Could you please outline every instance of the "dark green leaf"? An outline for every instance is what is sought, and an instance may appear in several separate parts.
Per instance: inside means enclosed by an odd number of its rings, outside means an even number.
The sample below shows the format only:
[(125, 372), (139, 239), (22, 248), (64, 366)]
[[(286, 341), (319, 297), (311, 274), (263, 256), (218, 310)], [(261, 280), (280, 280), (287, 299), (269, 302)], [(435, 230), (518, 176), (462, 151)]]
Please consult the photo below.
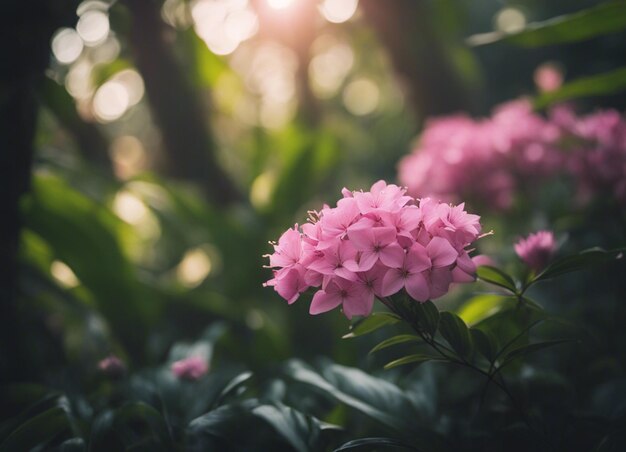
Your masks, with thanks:
[(509, 297), (503, 297), (502, 295), (492, 294), (482, 294), (471, 298), (460, 307), (458, 314), (464, 321), (467, 325), (473, 325), (501, 311), (507, 307), (507, 300), (509, 308), (514, 306)]
[(306, 452), (310, 450), (319, 450), (319, 445), (320, 434), (322, 428), (327, 429), (331, 428), (340, 429), (340, 427), (322, 423), (322, 422), (312, 416), (306, 415), (290, 407), (280, 404), (273, 405), (261, 405), (254, 408), (252, 413), (262, 419), (270, 425), (295, 449), (300, 452)]
[(440, 313), (438, 309), (432, 301), (428, 300), (423, 303), (414, 303), (414, 310), (417, 315), (417, 320), (424, 330), (432, 336), (434, 336), (438, 328), (440, 320)]
[(579, 78), (566, 83), (556, 90), (545, 92), (534, 99), (534, 104), (535, 108), (541, 109), (553, 104), (569, 100), (583, 97), (607, 95), (619, 92), (626, 89), (626, 67), (622, 67), (617, 69), (591, 76)]
[(334, 365), (330, 366), (327, 370), (330, 377), (336, 381), (331, 382), (299, 361), (294, 360), (287, 362), (286, 372), (291, 378), (299, 382), (307, 384), (358, 411), (396, 430), (407, 427), (407, 416), (411, 418), (417, 415), (412, 408), (409, 400), (401, 389), (387, 381), (373, 377), (357, 369)]
[(553, 340), (529, 344), (514, 348), (509, 350), (503, 357), (504, 361), (510, 361), (544, 349), (550, 347), (561, 344), (574, 341), (571, 339), (562, 339), (560, 340)]
[(622, 2), (607, 2), (591, 8), (574, 13), (556, 17), (542, 22), (531, 23), (524, 29), (516, 33), (494, 32), (470, 36), (467, 40), (469, 44), (474, 46), (488, 44), (500, 41), (508, 42), (525, 47), (534, 47), (582, 41), (598, 36), (617, 32), (626, 29), (626, 4)]
[(423, 340), (418, 336), (410, 334), (404, 334), (402, 335), (398, 335), (385, 340), (380, 343), (373, 348), (369, 353), (373, 353), (375, 352), (394, 345), (399, 344), (410, 342), (419, 342)]
[(504, 288), (513, 293), (516, 293), (516, 285), (512, 277), (503, 271), (495, 267), (489, 266), (479, 266), (477, 269), (477, 274), (478, 278), (484, 281)]
[(497, 342), (493, 336), (488, 332), (475, 328), (470, 328), (470, 334), (472, 338), (473, 343), (478, 352), (482, 354), (485, 358), (491, 362), (495, 361), (495, 359), (497, 352)]
[(423, 450), (397, 440), (392, 438), (373, 437), (371, 438), (365, 438), (349, 441), (333, 451), (334, 452), (338, 452), (357, 449), (363, 449), (368, 451), (375, 450), (381, 447), (385, 448), (389, 447), (395, 449), (399, 448), (403, 449), (416, 451), (419, 452)]
[(65, 441), (61, 444), (59, 448), (59, 452), (83, 452), (87, 450), (85, 442), (82, 438), (76, 437), (78, 438), (72, 438)]
[(253, 373), (249, 371), (246, 371), (233, 378), (220, 393), (214, 402), (214, 406), (219, 406), (226, 397), (234, 390), (244, 383), (248, 381), (253, 377)]
[(440, 319), (440, 326), (439, 330), (441, 334), (460, 357), (468, 357), (471, 355), (473, 346), (471, 337), (468, 328), (461, 318), (450, 312), (442, 312)]
[(343, 336), (343, 338), (351, 338), (364, 335), (372, 332), (388, 325), (394, 324), (401, 320), (400, 317), (394, 314), (385, 312), (374, 313), (358, 322), (352, 326), (352, 331), (349, 333)]
[(548, 279), (568, 273), (580, 270), (599, 264), (620, 258), (626, 250), (626, 248), (621, 248), (607, 251), (597, 247), (586, 250), (574, 255), (564, 257), (556, 260), (534, 278), (533, 282)]
[(390, 369), (399, 366), (407, 364), (416, 364), (418, 365), (428, 361), (435, 360), (442, 360), (440, 359), (429, 355), (421, 354), (414, 354), (407, 356), (403, 357), (390, 362), (383, 367), (386, 369)]
[(40, 414), (28, 420), (15, 429), (0, 445), (0, 452), (26, 451), (45, 444), (65, 431), (69, 431), (70, 424), (66, 410), (61, 407), (55, 407)]

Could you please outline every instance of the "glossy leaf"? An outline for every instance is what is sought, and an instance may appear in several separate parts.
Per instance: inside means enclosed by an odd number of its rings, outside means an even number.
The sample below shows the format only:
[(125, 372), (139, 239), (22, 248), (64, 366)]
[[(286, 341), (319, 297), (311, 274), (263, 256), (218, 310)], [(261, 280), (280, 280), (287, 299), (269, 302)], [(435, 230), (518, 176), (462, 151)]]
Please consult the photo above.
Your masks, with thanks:
[(66, 410), (61, 407), (56, 407), (50, 409), (31, 418), (19, 426), (10, 434), (5, 439), (0, 445), (0, 452), (11, 452), (24, 450), (30, 450), (44, 445), (49, 441), (56, 437), (64, 431), (69, 431), (70, 424)]
[(548, 279), (571, 272), (577, 271), (599, 264), (620, 258), (626, 250), (626, 248), (621, 248), (608, 251), (597, 247), (585, 250), (577, 254), (558, 259), (553, 262), (534, 278), (533, 282)]
[(479, 266), (477, 269), (477, 275), (479, 279), (506, 289), (514, 294), (516, 291), (516, 285), (512, 277), (503, 271), (495, 267), (489, 266)]
[(471, 326), (507, 308), (507, 302), (509, 307), (513, 307), (514, 305), (509, 298), (494, 294), (482, 294), (471, 298), (462, 305), (458, 312), (459, 317), (467, 324)]
[(387, 370), (396, 367), (408, 364), (414, 364), (418, 365), (428, 361), (435, 360), (442, 360), (440, 359), (429, 355), (421, 354), (411, 354), (413, 355), (406, 356), (387, 363), (384, 367)]
[(215, 403), (214, 401), (214, 406), (219, 406), (228, 395), (243, 384), (248, 381), (253, 377), (253, 372), (247, 371), (240, 374), (231, 380), (224, 388), (217, 397)]
[(381, 312), (379, 313), (374, 313), (367, 317), (366, 317), (359, 321), (351, 327), (351, 332), (343, 336), (344, 339), (360, 336), (370, 333), (388, 325), (394, 324), (401, 320), (401, 318), (393, 313)]
[(389, 448), (397, 450), (397, 449), (410, 450), (419, 452), (423, 450), (398, 440), (391, 438), (374, 437), (370, 438), (365, 438), (349, 441), (333, 451), (334, 452), (339, 452), (351, 450), (359, 450), (359, 449), (367, 451), (376, 450), (380, 448)]
[(335, 429), (340, 429), (340, 427), (323, 423), (312, 416), (306, 415), (290, 407), (280, 404), (273, 405), (261, 405), (252, 409), (252, 414), (262, 419), (274, 428), (293, 448), (299, 452), (305, 452), (319, 448), (318, 444), (322, 430)]
[(460, 317), (450, 312), (442, 312), (440, 319), (440, 326), (439, 330), (441, 334), (460, 357), (468, 357), (471, 355), (473, 346), (471, 337), (467, 326)]
[(437, 330), (439, 321), (439, 311), (432, 301), (428, 300), (426, 302), (420, 303), (405, 296), (403, 297), (392, 297), (392, 301), (396, 310), (400, 313), (402, 317), (410, 322), (414, 326), (427, 333), (432, 337)]
[(420, 337), (412, 334), (405, 334), (401, 335), (398, 335), (387, 339), (381, 342), (373, 348), (371, 349), (370, 353), (373, 353), (391, 346), (411, 342), (421, 342), (422, 340)]
[(476, 46), (502, 41), (525, 47), (536, 47), (582, 41), (606, 34), (615, 33), (626, 29), (626, 4), (622, 2), (607, 2), (597, 6), (570, 14), (560, 16), (541, 22), (532, 23), (522, 30), (514, 33), (498, 32), (487, 33), (470, 36), (467, 40), (468, 44)]

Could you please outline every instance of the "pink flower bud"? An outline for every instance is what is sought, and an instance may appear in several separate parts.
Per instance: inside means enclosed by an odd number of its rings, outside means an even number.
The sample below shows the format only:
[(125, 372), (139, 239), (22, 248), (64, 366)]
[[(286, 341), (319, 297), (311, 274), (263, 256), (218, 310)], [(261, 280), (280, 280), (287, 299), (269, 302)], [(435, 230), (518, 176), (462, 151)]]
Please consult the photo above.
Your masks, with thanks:
[(199, 356), (191, 356), (175, 362), (174, 362), (171, 367), (172, 372), (177, 378), (189, 380), (197, 380), (203, 376), (208, 372), (208, 365), (207, 360)]
[(109, 377), (114, 378), (118, 378), (123, 376), (126, 371), (126, 367), (122, 361), (115, 355), (112, 354), (98, 362), (98, 369), (104, 374)]
[(554, 234), (550, 231), (543, 230), (530, 235), (526, 238), (519, 240), (514, 246), (516, 252), (523, 262), (536, 272), (541, 271), (549, 262), (556, 251), (556, 244)]

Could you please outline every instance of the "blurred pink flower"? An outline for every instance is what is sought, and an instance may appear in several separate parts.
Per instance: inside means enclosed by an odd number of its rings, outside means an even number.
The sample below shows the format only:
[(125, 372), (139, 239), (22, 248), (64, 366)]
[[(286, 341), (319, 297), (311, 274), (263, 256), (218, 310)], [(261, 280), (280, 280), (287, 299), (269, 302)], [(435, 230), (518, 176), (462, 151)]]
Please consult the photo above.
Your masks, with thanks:
[(540, 91), (547, 92), (556, 90), (563, 84), (563, 73), (561, 69), (557, 64), (548, 62), (540, 65), (535, 69), (533, 77), (535, 83)]
[(406, 189), (379, 180), (367, 192), (342, 189), (343, 198), (338, 201), (335, 207), (324, 206), (320, 212), (312, 212), (310, 223), (303, 225), (299, 233), (296, 227), (285, 232), (274, 246), (274, 253), (268, 256), (274, 277), (264, 285), (272, 287), (291, 304), (307, 287), (320, 287), (313, 297), (310, 314), (319, 314), (341, 306), (346, 317), (371, 313), (375, 297), (387, 297), (403, 290), (414, 300), (421, 302), (444, 295), (452, 282), (472, 282), (475, 278), (476, 266), (465, 249), (480, 236), (480, 217), (466, 212), (463, 204), (456, 206), (445, 204), (426, 198), (419, 201), (406, 195)]
[(525, 238), (519, 240), (513, 247), (518, 255), (530, 268), (536, 272), (543, 270), (556, 252), (556, 244), (554, 236), (551, 231), (542, 230), (532, 234)]
[(115, 355), (112, 354), (98, 362), (98, 368), (101, 372), (110, 377), (116, 378), (120, 377), (124, 375), (126, 371), (126, 367), (122, 361)]
[(175, 362), (171, 365), (172, 372), (177, 378), (189, 380), (197, 380), (203, 376), (208, 372), (208, 363), (203, 357), (197, 356), (191, 356)]

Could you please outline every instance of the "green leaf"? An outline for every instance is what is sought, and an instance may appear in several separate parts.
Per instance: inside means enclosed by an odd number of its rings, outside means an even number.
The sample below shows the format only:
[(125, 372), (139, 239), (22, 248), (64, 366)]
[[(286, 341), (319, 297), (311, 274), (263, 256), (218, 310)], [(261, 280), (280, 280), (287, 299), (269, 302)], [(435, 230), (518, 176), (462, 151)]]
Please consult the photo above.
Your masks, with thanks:
[(584, 97), (607, 95), (619, 92), (626, 89), (626, 66), (616, 69), (595, 75), (576, 79), (564, 84), (557, 90), (545, 92), (537, 97), (533, 101), (535, 108), (540, 109), (544, 108), (550, 105), (572, 99)]
[(369, 316), (362, 319), (351, 327), (352, 331), (342, 337), (345, 339), (360, 336), (370, 333), (388, 325), (394, 324), (400, 321), (400, 317), (392, 313), (382, 312), (378, 313), (374, 313)]
[(423, 340), (418, 336), (410, 334), (401, 334), (403, 335), (398, 335), (387, 339), (381, 342), (371, 349), (370, 354), (375, 352), (394, 345), (410, 342), (420, 342)]
[(372, 376), (358, 369), (335, 365), (327, 366), (325, 378), (298, 360), (290, 360), (284, 369), (288, 376), (294, 380), (311, 386), (340, 402), (393, 429), (399, 431), (411, 427), (408, 419), (412, 419), (417, 415), (405, 393), (395, 385), (387, 381)]
[(474, 35), (466, 39), (469, 45), (478, 46), (501, 41), (508, 42), (525, 47), (536, 47), (588, 40), (594, 37), (626, 30), (626, 3), (621, 2), (607, 2), (588, 9), (583, 10), (570, 14), (560, 16), (541, 22), (530, 23), (525, 29), (515, 33), (495, 32)]
[(72, 438), (65, 441), (59, 446), (59, 452), (83, 452), (87, 450), (85, 442), (81, 437), (75, 437), (77, 438)]
[(532, 283), (542, 280), (548, 279), (568, 273), (580, 270), (599, 264), (620, 258), (626, 250), (626, 248), (620, 248), (607, 251), (598, 247), (588, 249), (574, 255), (564, 257), (556, 260), (535, 277)]
[(261, 405), (252, 409), (252, 413), (266, 422), (271, 426), (295, 449), (299, 452), (305, 452), (319, 449), (319, 444), (320, 434), (323, 429), (327, 430), (331, 428), (339, 430), (340, 427), (323, 423), (314, 417), (309, 415), (304, 414), (290, 407), (278, 403), (274, 405)]
[(139, 283), (133, 267), (122, 251), (118, 237), (119, 232), (125, 227), (123, 222), (116, 217), (107, 209), (75, 190), (59, 179), (49, 176), (39, 176), (34, 179), (32, 193), (24, 199), (23, 210), (26, 225), (48, 243), (56, 256), (70, 267), (81, 282), (93, 295), (100, 311), (106, 318), (115, 333), (137, 357), (145, 346), (147, 324), (158, 314), (159, 300), (155, 293)]
[(384, 366), (386, 370), (403, 365), (408, 364), (421, 364), (428, 361), (437, 360), (441, 361), (441, 359), (429, 355), (421, 354), (413, 354), (395, 360), (388, 363)]
[(493, 362), (495, 361), (497, 352), (497, 342), (491, 333), (475, 328), (470, 328), (470, 334), (474, 345), (477, 351), (483, 355), (488, 361)]
[(376, 450), (381, 447), (386, 448), (411, 450), (419, 452), (423, 450), (395, 439), (391, 438), (376, 437), (362, 438), (345, 443), (332, 452), (339, 452), (357, 449), (363, 449), (367, 451)]
[(516, 286), (515, 282), (512, 277), (503, 271), (495, 267), (489, 266), (479, 266), (477, 269), (477, 274), (478, 278), (484, 281), (498, 286), (504, 288), (513, 293), (516, 293)]
[(471, 337), (468, 328), (461, 318), (450, 312), (442, 312), (440, 318), (440, 326), (439, 330), (441, 334), (460, 357), (468, 357), (471, 355), (473, 346)]
[(219, 406), (228, 395), (237, 388), (244, 383), (248, 381), (253, 377), (253, 372), (247, 371), (240, 374), (231, 380), (224, 388), (220, 393), (214, 402), (214, 406)]
[(439, 321), (439, 311), (432, 301), (428, 300), (422, 303), (413, 300), (405, 296), (400, 297), (392, 297), (392, 301), (395, 310), (401, 314), (402, 318), (407, 320), (413, 325), (432, 336), (436, 333)]
[(26, 421), (13, 431), (0, 445), (0, 452), (9, 452), (30, 450), (39, 446), (43, 446), (49, 441), (56, 437), (64, 431), (69, 431), (70, 424), (66, 410), (62, 407), (54, 407)]
[(553, 340), (528, 344), (511, 349), (503, 356), (503, 361), (510, 361), (544, 349), (550, 347), (557, 345), (574, 341), (573, 339), (563, 339), (559, 340)]
[[(460, 307), (458, 314), (461, 319), (467, 324), (471, 326), (501, 311), (507, 307), (507, 301), (510, 301), (510, 298), (495, 294), (482, 294), (471, 298)], [(509, 303), (509, 307), (513, 307), (514, 303)]]

